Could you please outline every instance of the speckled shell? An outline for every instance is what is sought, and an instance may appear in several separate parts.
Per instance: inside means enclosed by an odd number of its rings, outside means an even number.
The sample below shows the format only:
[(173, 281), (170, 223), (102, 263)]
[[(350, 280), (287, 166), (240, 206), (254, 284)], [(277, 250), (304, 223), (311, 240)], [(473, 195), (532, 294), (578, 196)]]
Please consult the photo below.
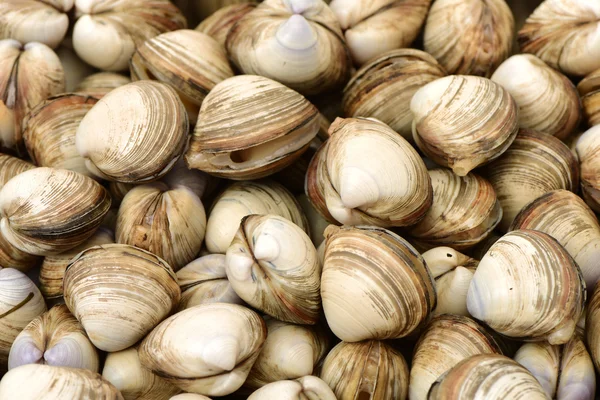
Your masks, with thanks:
[(203, 20), (195, 29), (210, 36), (220, 44), (225, 46), (227, 35), (236, 22), (245, 15), (256, 7), (256, 3), (244, 2), (240, 4), (232, 4), (220, 8)]
[(589, 127), (600, 124), (600, 69), (597, 69), (581, 80), (577, 86), (578, 91), (581, 96), (581, 99), (583, 107), (583, 114)]
[(283, 380), (265, 385), (260, 389), (252, 393), (247, 400), (298, 400), (302, 399), (321, 400), (337, 400), (334, 393), (324, 381), (314, 376), (308, 375), (295, 380), (296, 381)]
[(588, 130), (577, 140), (575, 148), (580, 163), (581, 175), (581, 188), (582, 196), (586, 203), (596, 212), (600, 212), (600, 126), (594, 126)]

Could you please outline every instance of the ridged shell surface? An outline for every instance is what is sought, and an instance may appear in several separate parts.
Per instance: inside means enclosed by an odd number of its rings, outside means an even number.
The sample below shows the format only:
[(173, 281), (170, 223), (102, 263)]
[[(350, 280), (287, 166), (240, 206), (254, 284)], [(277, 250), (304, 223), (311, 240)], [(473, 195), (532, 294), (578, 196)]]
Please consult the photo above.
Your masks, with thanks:
[(596, 212), (600, 212), (600, 126), (594, 126), (588, 130), (577, 140), (575, 149), (579, 159), (581, 175), (581, 188), (582, 196), (586, 203)]

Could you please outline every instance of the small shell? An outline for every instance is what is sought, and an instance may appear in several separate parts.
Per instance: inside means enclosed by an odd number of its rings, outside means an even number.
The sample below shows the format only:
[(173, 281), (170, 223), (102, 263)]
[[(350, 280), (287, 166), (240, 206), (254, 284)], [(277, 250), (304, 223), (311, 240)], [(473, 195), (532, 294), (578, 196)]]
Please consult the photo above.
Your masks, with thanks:
[(552, 135), (562, 140), (566, 139), (572, 133), (579, 123), (581, 118), (581, 102), (575, 86), (568, 78), (550, 67), (534, 55), (526, 54), (519, 54), (511, 57), (501, 64), (491, 77), (493, 81), (503, 86), (514, 98), (519, 108), (519, 124), (521, 128), (528, 128)]
[(505, 235), (493, 245), (480, 262), (469, 287), (467, 302), (468, 311), (477, 319), (483, 321), (498, 333), (511, 337), (534, 341), (547, 340), (552, 344), (562, 344), (567, 342), (572, 336), (585, 304), (585, 282), (578, 266), (568, 253), (555, 239), (544, 233), (531, 230), (517, 230)]
[(42, 167), (21, 173), (4, 185), (0, 193), (0, 213), (2, 217), (0, 224), (1, 233), (11, 244), (20, 250), (35, 255), (48, 255), (61, 253), (82, 244), (95, 232), (110, 207), (111, 201), (109, 194), (102, 186), (92, 179), (72, 171)]
[(488, 165), (482, 170), (482, 175), (490, 181), (494, 188), (503, 210), (503, 216), (498, 228), (505, 233), (514, 219), (523, 207), (540, 196), (553, 190), (563, 189), (573, 191), (577, 190), (579, 179), (579, 170), (576, 157), (567, 146), (556, 138), (540, 132), (522, 129), (510, 148), (499, 158)]
[(585, 76), (600, 67), (600, 36), (598, 32), (600, 28), (600, 3), (594, 1), (580, 0), (544, 0), (529, 17), (518, 34), (518, 40), (522, 52), (534, 54), (554, 68), (570, 75)]
[(8, 368), (12, 369), (27, 364), (43, 364), (55, 366), (87, 369), (94, 372), (98, 372), (99, 366), (98, 352), (89, 340), (81, 325), (63, 303), (52, 308), (47, 312), (31, 321), (17, 337), (12, 345), (8, 361)]
[[(412, 124), (413, 116), (410, 110), (410, 102), (416, 91), (426, 84), (439, 78), (446, 76), (446, 72), (431, 55), (417, 49), (398, 49), (382, 54), (361, 67), (344, 88), (343, 105), (344, 114), (348, 117), (370, 117), (378, 119), (388, 125), (408, 141), (412, 142)], [(359, 1), (352, 4), (364, 4)], [(401, 5), (409, 2), (398, 2)]]
[(461, 178), (448, 169), (437, 168), (428, 171), (431, 179), (434, 201), (422, 220), (410, 229), (410, 236), (430, 246), (449, 246), (459, 250), (468, 248), (475, 245), (486, 238), (498, 224), (502, 218), (503, 213), (502, 208), (491, 183), (472, 172)]
[(583, 107), (583, 112), (588, 126), (592, 126), (600, 124), (600, 69), (594, 71), (581, 80), (577, 86), (581, 99)]
[(139, 81), (122, 86), (110, 92), (99, 101), (85, 116), (78, 127), (76, 135), (76, 144), (79, 154), (86, 159), (86, 166), (94, 174), (102, 178), (127, 183), (143, 183), (161, 178), (171, 169), (183, 152), (187, 142), (189, 122), (185, 109), (176, 92), (170, 87), (164, 84), (152, 81)]
[(306, 176), (306, 192), (315, 208), (328, 220), (333, 223), (337, 222), (347, 225), (367, 224), (386, 227), (411, 225), (423, 218), (432, 202), (432, 188), (427, 170), (422, 160), (412, 146), (386, 125), (376, 120), (358, 118), (338, 119), (330, 127), (331, 138), (322, 146), (312, 160)]
[(279, 83), (266, 78), (252, 75), (242, 75), (227, 79), (215, 86), (202, 104), (190, 146), (185, 155), (186, 162), (189, 167), (199, 169), (215, 176), (238, 180), (260, 178), (275, 173), (297, 160), (308, 147), (311, 141), (317, 134), (320, 124), (318, 109), (301, 95)]
[(31, 163), (12, 156), (0, 153), (0, 189), (11, 179), (17, 175), (23, 172), (36, 168), (35, 165), (31, 164)]
[(212, 396), (222, 396), (232, 393), (242, 386), (264, 343), (267, 333), (265, 323), (258, 314), (242, 306), (222, 303), (200, 305), (177, 313), (159, 324), (142, 342), (139, 349), (139, 354), (142, 365), (185, 391)]
[(414, 117), (412, 130), (414, 141), (423, 152), (437, 164), (451, 168), (457, 175), (464, 176), (473, 169), (499, 157), (512, 143), (518, 132), (518, 111), (516, 103), (506, 89), (488, 79), (472, 76), (449, 76), (429, 83), (417, 91), (411, 101), (410, 107)]
[(320, 376), (334, 392), (338, 400), (352, 400), (356, 399), (385, 400), (391, 399), (406, 400), (407, 394), (409, 373), (407, 364), (402, 355), (391, 347), (380, 341), (370, 340), (357, 343), (351, 343), (341, 342), (330, 351), (324, 361)]
[(581, 185), (582, 197), (594, 212), (600, 212), (600, 126), (594, 126), (585, 132), (576, 142), (576, 152), (579, 159), (581, 172)]
[(240, 227), (227, 251), (226, 258), (226, 271), (231, 286), (238, 295), (251, 306), (282, 321), (300, 324), (316, 324), (321, 309), (320, 286), (321, 265), (318, 260), (316, 249), (305, 232), (292, 222), (282, 217), (273, 215), (249, 215), (242, 219)]
[(415, 348), (410, 373), (410, 382), (408, 390), (410, 400), (426, 400), (428, 391), (433, 383), (441, 376), (461, 361), (471, 356), (479, 354), (502, 354), (500, 346), (487, 330), (470, 318), (453, 315), (442, 315), (430, 321), (421, 335)]
[(308, 376), (300, 377), (294, 381), (286, 380), (271, 383), (254, 392), (248, 398), (248, 400), (301, 400), (305, 399), (316, 400), (337, 400), (334, 393), (324, 381), (314, 376)]
[(220, 8), (202, 21), (195, 29), (210, 36), (220, 44), (225, 46), (227, 36), (234, 25), (237, 21), (255, 8), (257, 4), (244, 2), (240, 4), (232, 4)]
[(427, 19), (424, 32), (424, 49), (438, 60), (450, 74), (465, 75), (473, 75), (489, 77), (496, 68), (510, 55), (513, 43), (514, 27), (514, 20), (511, 10), (504, 0), (438, 0), (433, 3)]
[(131, 246), (119, 244), (110, 244), (87, 249), (74, 258), (67, 268), (64, 279), (64, 300), (71, 311), (83, 326), (91, 341), (99, 349), (110, 352), (119, 351), (131, 346), (141, 339), (174, 309), (180, 298), (180, 290), (172, 269), (161, 259), (148, 252)]
[(93, 95), (91, 96), (101, 97), (114, 89), (132, 82), (130, 78), (117, 73), (105, 72), (99, 72), (88, 76), (79, 83), (75, 90), (75, 91)]
[(326, 245), (321, 286), (321, 292), (324, 311), (329, 327), (337, 337), (348, 342), (355, 342), (368, 339), (381, 339), (400, 338), (408, 335), (424, 321), (436, 304), (436, 294), (433, 280), (422, 257), (410, 244), (396, 234), (381, 228), (373, 227), (339, 227), (331, 226), (326, 231)]

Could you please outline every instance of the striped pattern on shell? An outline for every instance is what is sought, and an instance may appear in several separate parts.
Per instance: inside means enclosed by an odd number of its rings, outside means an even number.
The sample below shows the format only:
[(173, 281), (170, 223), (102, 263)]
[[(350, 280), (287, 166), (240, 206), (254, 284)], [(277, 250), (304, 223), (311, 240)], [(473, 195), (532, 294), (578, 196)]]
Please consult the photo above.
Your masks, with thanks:
[(585, 132), (576, 142), (576, 151), (579, 159), (581, 171), (581, 188), (582, 196), (586, 203), (596, 212), (600, 212), (600, 126), (594, 126)]
[(581, 80), (577, 86), (581, 99), (583, 107), (583, 112), (588, 126), (592, 126), (600, 124), (600, 69), (597, 69)]

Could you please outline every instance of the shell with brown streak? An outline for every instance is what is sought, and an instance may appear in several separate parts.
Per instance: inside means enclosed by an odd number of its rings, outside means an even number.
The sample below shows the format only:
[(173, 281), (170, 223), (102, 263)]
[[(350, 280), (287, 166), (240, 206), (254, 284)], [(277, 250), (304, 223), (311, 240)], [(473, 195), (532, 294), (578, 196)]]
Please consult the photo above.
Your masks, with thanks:
[(581, 174), (581, 188), (582, 196), (586, 203), (596, 212), (600, 212), (600, 126), (594, 126), (581, 135), (575, 145), (576, 152), (579, 159)]
[(585, 337), (587, 346), (597, 371), (600, 371), (600, 284), (596, 283), (591, 296), (590, 300), (587, 305), (587, 313), (585, 319)]
[(334, 393), (324, 381), (314, 376), (307, 375), (293, 381), (289, 380), (283, 380), (271, 383), (264, 386), (260, 389), (252, 393), (247, 400), (299, 400), (303, 399), (318, 400), (337, 400)]
[(128, 77), (117, 73), (107, 72), (99, 72), (88, 76), (79, 83), (75, 89), (76, 92), (80, 92), (97, 97), (101, 97), (116, 88), (131, 83), (131, 79)]
[(225, 46), (227, 36), (237, 21), (255, 8), (257, 4), (255, 3), (243, 2), (241, 3), (228, 5), (220, 8), (203, 20), (195, 29), (210, 36), (223, 46)]
[(583, 114), (589, 127), (600, 124), (600, 69), (597, 69), (581, 80), (577, 86), (581, 99), (583, 107)]

